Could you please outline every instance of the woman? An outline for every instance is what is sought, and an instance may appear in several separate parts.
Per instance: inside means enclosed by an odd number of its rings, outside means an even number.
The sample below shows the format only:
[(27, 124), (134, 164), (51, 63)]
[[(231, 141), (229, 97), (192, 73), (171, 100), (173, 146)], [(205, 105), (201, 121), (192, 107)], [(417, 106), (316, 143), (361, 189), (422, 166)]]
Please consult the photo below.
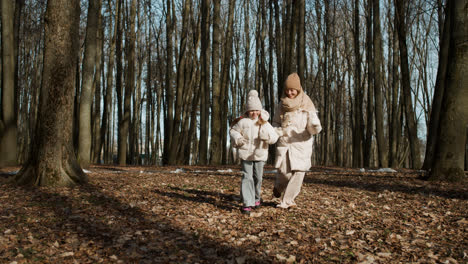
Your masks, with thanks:
[(297, 73), (291, 73), (285, 81), (284, 94), (276, 110), (272, 123), (280, 137), (278, 141), (277, 146), (275, 166), (278, 170), (273, 191), (273, 195), (279, 199), (283, 193), (282, 201), (276, 206), (282, 208), (287, 208), (296, 206), (294, 200), (299, 194), (305, 173), (311, 166), (311, 159), (313, 144), (313, 135), (318, 134), (322, 129), (314, 104), (309, 97), (304, 92), (300, 83), (300, 79)]

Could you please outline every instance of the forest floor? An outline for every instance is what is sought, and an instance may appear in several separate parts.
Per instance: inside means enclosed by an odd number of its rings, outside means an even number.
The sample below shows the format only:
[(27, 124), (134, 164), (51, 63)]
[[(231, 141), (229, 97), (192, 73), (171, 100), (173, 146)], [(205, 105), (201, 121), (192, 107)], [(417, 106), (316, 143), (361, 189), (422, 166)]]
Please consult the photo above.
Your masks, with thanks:
[(183, 166), (177, 167), (139, 167), (93, 166), (88, 171), (89, 183), (75, 188), (26, 188), (13, 186), (6, 181), (18, 168), (0, 168), (0, 263), (266, 263), (468, 263), (468, 181), (456, 184), (427, 182), (418, 179), (422, 172), (409, 170), (390, 172), (331, 167), (314, 167), (306, 175), (301, 193), (296, 200), (298, 207), (291, 209), (276, 208), (277, 199), (272, 198), (274, 169), (266, 166), (263, 185), (263, 204), (249, 216), (240, 213), (240, 166), (206, 167)]

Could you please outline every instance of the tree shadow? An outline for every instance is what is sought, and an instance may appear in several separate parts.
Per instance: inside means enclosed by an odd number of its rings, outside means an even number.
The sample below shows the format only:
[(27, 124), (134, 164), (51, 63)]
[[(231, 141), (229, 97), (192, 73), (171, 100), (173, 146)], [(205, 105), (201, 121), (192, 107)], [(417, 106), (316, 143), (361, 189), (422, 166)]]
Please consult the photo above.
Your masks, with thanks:
[[(71, 250), (79, 252), (79, 248), (93, 243), (93, 248), (99, 247), (98, 252), (90, 252), (89, 256), (80, 256), (96, 263), (102, 258), (106, 258), (103, 262), (110, 261), (109, 257), (114, 255), (125, 263), (220, 263), (236, 261), (234, 257), (244, 255), (248, 246), (226, 246), (190, 228), (182, 229), (174, 224), (167, 216), (156, 214), (150, 211), (145, 211), (131, 204), (122, 203), (119, 199), (103, 192), (99, 186), (89, 183), (84, 185), (75, 187), (80, 191), (78, 197), (65, 195), (56, 192), (52, 189), (16, 187), (29, 194), (29, 203), (30, 207), (38, 206), (50, 214), (46, 222), (27, 223), (31, 232), (37, 233), (50, 231), (49, 236), (63, 244), (71, 245)], [(263, 256), (256, 253), (249, 256), (249, 263), (270, 263)], [(29, 209), (22, 208), (15, 208), (22, 211), (21, 213), (27, 214)], [(64, 260), (57, 256), (58, 259), (50, 258), (51, 262)], [(18, 228), (25, 223), (14, 222)], [(226, 211), (231, 208), (229, 206), (225, 206)], [(209, 193), (204, 195), (213, 195)]]
[(342, 174), (332, 173), (327, 174), (326, 178), (318, 177), (313, 177), (316, 175), (323, 175), (323, 173), (312, 172), (314, 173), (308, 173), (304, 179), (304, 183), (325, 185), (339, 187), (345, 187), (376, 192), (380, 192), (387, 191), (404, 193), (409, 194), (417, 194), (427, 196), (431, 195), (449, 199), (455, 199), (468, 200), (468, 193), (463, 186), (458, 186), (452, 185), (445, 188), (440, 185), (428, 184), (428, 183), (417, 178), (414, 173), (407, 174), (399, 172), (394, 175), (387, 173), (363, 175), (357, 172), (345, 173)]
[(201, 203), (210, 204), (218, 208), (226, 211), (230, 211), (237, 210), (240, 205), (235, 201), (240, 199), (233, 194), (225, 194), (217, 192), (202, 190), (174, 187), (168, 187), (175, 192), (168, 192), (155, 189), (153, 191), (161, 195), (193, 202)]

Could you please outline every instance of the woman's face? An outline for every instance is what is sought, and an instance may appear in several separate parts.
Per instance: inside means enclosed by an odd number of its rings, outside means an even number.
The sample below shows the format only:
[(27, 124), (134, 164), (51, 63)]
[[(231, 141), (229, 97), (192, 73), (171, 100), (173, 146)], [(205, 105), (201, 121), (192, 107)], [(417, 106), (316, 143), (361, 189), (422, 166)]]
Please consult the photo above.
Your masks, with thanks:
[(248, 115), (250, 119), (251, 118), (253, 120), (257, 119), (260, 114), (260, 111), (258, 110), (250, 110), (252, 111), (248, 111)]
[(298, 91), (294, 89), (290, 88), (287, 88), (285, 91), (286, 96), (291, 99), (293, 99), (298, 95)]

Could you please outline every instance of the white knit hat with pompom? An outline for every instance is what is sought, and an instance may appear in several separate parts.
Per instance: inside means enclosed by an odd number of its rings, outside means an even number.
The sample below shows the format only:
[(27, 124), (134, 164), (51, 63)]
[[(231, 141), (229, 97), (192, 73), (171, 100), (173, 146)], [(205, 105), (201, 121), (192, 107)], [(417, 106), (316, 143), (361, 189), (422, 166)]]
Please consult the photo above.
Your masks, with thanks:
[(262, 105), (260, 100), (258, 96), (258, 92), (255, 90), (250, 90), (248, 94), (248, 98), (247, 100), (245, 112), (255, 110), (262, 110)]

